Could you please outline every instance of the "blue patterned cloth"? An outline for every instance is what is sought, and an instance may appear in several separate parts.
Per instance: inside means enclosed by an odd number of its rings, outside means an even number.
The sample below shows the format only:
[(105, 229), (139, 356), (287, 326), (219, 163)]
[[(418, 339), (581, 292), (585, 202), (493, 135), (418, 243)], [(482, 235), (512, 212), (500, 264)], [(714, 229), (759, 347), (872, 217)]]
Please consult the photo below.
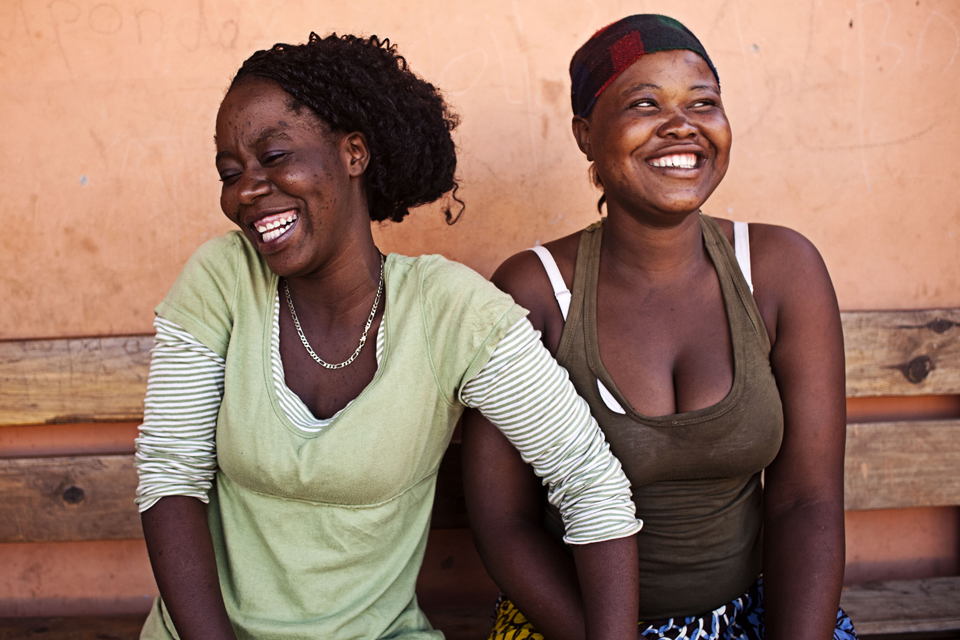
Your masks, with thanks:
[[(639, 623), (640, 635), (650, 640), (764, 640), (763, 580), (761, 576), (754, 585), (743, 595), (705, 615)], [(496, 606), (493, 628), (488, 640), (543, 640), (543, 636), (535, 630), (528, 620), (513, 606), (512, 602), (502, 595)], [(833, 640), (858, 640), (852, 621), (841, 607), (838, 611)]]

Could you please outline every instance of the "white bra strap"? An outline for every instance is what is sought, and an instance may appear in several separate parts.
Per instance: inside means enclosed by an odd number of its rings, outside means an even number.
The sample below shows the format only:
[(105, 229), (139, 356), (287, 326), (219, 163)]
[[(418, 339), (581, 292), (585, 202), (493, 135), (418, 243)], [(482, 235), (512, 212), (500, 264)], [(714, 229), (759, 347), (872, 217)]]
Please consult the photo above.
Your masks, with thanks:
[(561, 275), (557, 265), (549, 250), (542, 246), (535, 246), (530, 249), (538, 256), (544, 267), (549, 279), (562, 314), (564, 321), (566, 321), (571, 301), (571, 293), (567, 288)]
[(742, 273), (749, 287), (751, 294), (754, 290), (752, 279), (748, 222), (734, 222), (734, 245), (736, 258)]

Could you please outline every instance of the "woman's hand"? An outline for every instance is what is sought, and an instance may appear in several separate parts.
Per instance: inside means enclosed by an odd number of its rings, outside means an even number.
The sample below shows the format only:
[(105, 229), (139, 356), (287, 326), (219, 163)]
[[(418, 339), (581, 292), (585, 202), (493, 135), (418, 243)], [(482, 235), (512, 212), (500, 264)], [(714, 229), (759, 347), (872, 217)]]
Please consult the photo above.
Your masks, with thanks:
[(183, 496), (169, 496), (161, 499), (141, 515), (144, 534), (154, 574), (164, 603), (182, 640), (236, 640), (235, 634), (226, 612), (221, 591), (205, 505), (195, 498)]
[(784, 413), (784, 437), (778, 456), (765, 472), (764, 505), (764, 597), (766, 638), (830, 638), (835, 626), (844, 569), (843, 466), (846, 423), (843, 342), (838, 303), (824, 263), (813, 245), (799, 234), (784, 228), (751, 224), (751, 245), (754, 249), (753, 270), (757, 301), (772, 338), (771, 365), (779, 387)]

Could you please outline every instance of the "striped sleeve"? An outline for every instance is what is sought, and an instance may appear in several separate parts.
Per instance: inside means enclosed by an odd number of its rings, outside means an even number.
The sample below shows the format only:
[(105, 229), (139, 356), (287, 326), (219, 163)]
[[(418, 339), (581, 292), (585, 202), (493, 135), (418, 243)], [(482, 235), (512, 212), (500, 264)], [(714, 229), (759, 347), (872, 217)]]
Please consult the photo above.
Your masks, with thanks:
[(145, 403), (144, 423), (136, 440), (136, 462), (139, 478), (136, 502), (141, 512), (151, 508), (161, 497), (176, 495), (195, 497), (206, 503), (217, 467), (215, 437), (217, 418), (223, 394), (225, 361), (173, 322), (157, 317), (154, 322), (156, 332), (155, 345), (152, 351)]
[(541, 343), (539, 332), (524, 318), (511, 328), (480, 373), (463, 386), (461, 397), (466, 405), (477, 409), (500, 429), (548, 487), (548, 500), (561, 511), (566, 531), (564, 540), (571, 544), (585, 544), (624, 537), (636, 533), (643, 524), (636, 518), (629, 483), (584, 400), (577, 395), (566, 371), (560, 367)]

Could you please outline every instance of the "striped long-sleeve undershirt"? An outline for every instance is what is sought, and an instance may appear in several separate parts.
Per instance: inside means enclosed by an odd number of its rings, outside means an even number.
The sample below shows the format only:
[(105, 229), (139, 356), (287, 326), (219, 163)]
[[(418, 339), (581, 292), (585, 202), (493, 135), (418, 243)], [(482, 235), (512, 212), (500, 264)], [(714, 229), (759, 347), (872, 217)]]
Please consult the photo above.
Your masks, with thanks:
[[(627, 536), (639, 530), (641, 524), (635, 517), (628, 483), (583, 400), (575, 392), (566, 373), (547, 352), (530, 323), (524, 318), (510, 329), (480, 373), (462, 387), (460, 397), (465, 405), (479, 409), (511, 442), (548, 486), (548, 499), (561, 510), (566, 529), (565, 539), (572, 544), (583, 544)], [(137, 466), (140, 477), (136, 503), (143, 512), (164, 496), (185, 495), (206, 501), (217, 468), (215, 440), (216, 421), (223, 390), (225, 361), (173, 322), (158, 317), (154, 324), (157, 334), (153, 351), (145, 405), (145, 417), (137, 443)], [(274, 315), (273, 364), (275, 386), (286, 414), (298, 427), (317, 432), (335, 419), (317, 420), (285, 384), (278, 346), (278, 324)], [(379, 364), (383, 346), (381, 331), (377, 335), (377, 360)]]

